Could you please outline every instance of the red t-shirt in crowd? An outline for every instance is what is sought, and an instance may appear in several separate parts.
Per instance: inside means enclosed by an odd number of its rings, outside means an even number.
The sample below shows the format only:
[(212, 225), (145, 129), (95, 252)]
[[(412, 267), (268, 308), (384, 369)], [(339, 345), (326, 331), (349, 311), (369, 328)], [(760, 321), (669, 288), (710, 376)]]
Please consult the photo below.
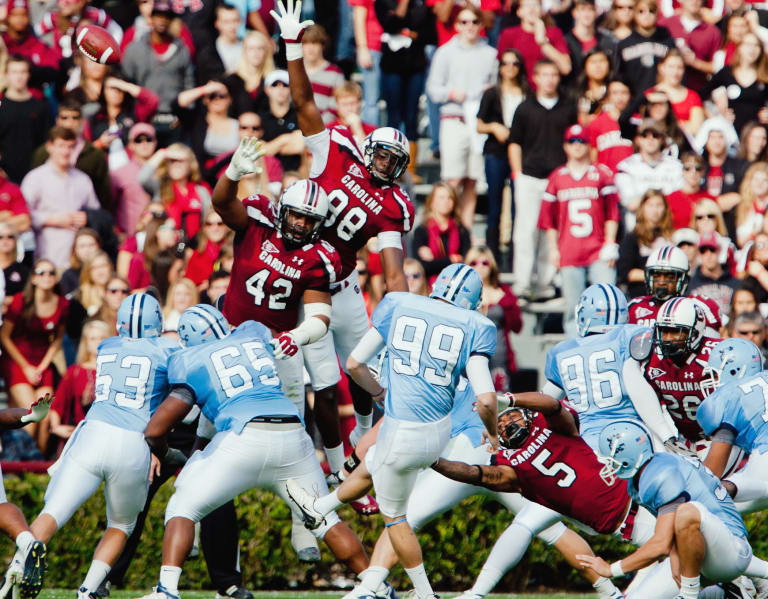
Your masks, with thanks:
[(202, 252), (196, 251), (190, 256), (185, 273), (185, 277), (193, 281), (196, 285), (200, 285), (209, 278), (213, 271), (214, 265), (219, 256), (221, 245), (208, 240), (205, 248)]
[[(534, 67), (537, 61), (545, 57), (540, 46), (536, 43), (534, 34), (523, 30), (522, 26), (515, 26), (503, 30), (498, 40), (498, 57), (500, 58), (504, 51), (510, 48), (517, 49), (522, 56), (530, 84), (535, 87), (532, 79)], [(547, 27), (546, 32), (552, 46), (560, 52), (569, 55), (568, 46), (560, 29), (556, 27)]]
[(724, 174), (721, 166), (710, 166), (707, 176), (706, 185), (707, 192), (712, 196), (716, 197), (722, 194)]
[[(682, 23), (680, 15), (673, 15), (672, 17), (662, 20), (659, 24), (666, 27), (674, 38), (678, 46), (686, 46), (690, 48), (698, 59), (708, 62), (712, 61), (714, 54), (721, 46), (721, 35), (719, 29), (715, 26), (701, 21), (690, 33)], [(686, 66), (686, 85), (695, 91), (700, 91), (706, 82), (707, 76), (704, 72)]]
[(365, 25), (367, 46), (370, 50), (381, 51), (381, 37), (383, 30), (376, 16), (374, 6), (374, 0), (348, 0), (349, 5), (353, 7), (360, 6), (366, 8), (366, 18)]
[[(691, 89), (688, 89), (686, 97), (681, 102), (674, 102), (670, 101), (673, 111), (677, 119), (684, 122), (689, 120), (692, 108), (697, 106), (702, 107), (702, 102), (699, 95)], [(651, 93), (657, 89), (654, 87), (646, 91), (646, 94)]]
[(10, 211), (12, 215), (29, 214), (29, 210), (25, 199), (19, 187), (0, 175), (0, 212)]
[[(439, 47), (451, 39), (456, 33), (455, 24), (457, 16), (465, 6), (470, 3), (465, 0), (427, 0), (427, 5), (433, 7), (444, 1), (453, 1), (453, 7), (448, 19), (445, 23), (436, 20), (436, 27)], [(498, 13), (501, 9), (501, 0), (478, 0), (472, 0), (471, 4), (483, 11), (492, 11)], [(483, 28), (480, 33), (481, 36), (486, 36), (486, 32)]]
[(716, 199), (705, 190), (701, 189), (697, 192), (688, 194), (681, 189), (666, 196), (667, 202), (673, 218), (673, 227), (676, 229), (690, 227), (690, 223), (693, 212), (693, 208), (701, 199)]
[(603, 165), (591, 165), (581, 177), (575, 178), (566, 165), (555, 170), (550, 176), (539, 214), (538, 227), (543, 230), (554, 229), (559, 232), (558, 246), (560, 253), (560, 265), (582, 267), (590, 265), (599, 259), (600, 250), (605, 241), (605, 222), (608, 220), (619, 221), (619, 213), (617, 192), (611, 171)]
[(632, 142), (622, 137), (618, 121), (604, 111), (592, 121), (587, 128), (588, 139), (591, 147), (597, 149), (597, 162), (606, 166), (615, 173), (620, 162), (634, 153)]

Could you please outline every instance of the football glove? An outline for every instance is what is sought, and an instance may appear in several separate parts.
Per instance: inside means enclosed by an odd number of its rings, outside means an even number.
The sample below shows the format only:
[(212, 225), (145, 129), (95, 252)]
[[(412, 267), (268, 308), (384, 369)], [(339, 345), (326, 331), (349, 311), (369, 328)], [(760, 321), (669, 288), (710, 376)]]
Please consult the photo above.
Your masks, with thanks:
[(300, 0), (287, 0), (285, 5), (281, 0), (277, 0), (275, 10), (270, 11), (271, 16), (274, 18), (280, 30), (281, 36), (287, 43), (300, 43), (305, 29), (315, 23), (312, 20), (300, 21), (302, 4)]
[(54, 398), (52, 394), (49, 393), (32, 404), (27, 414), (21, 417), (20, 420), (23, 423), (29, 423), (31, 422), (36, 423), (42, 421), (48, 414), (52, 402)]
[(299, 347), (293, 335), (289, 332), (284, 332), (274, 338), (270, 341), (275, 358), (279, 360), (285, 360), (295, 355), (298, 351)]
[(263, 170), (255, 164), (265, 153), (262, 142), (258, 139), (253, 137), (242, 139), (227, 168), (224, 174), (232, 181), (239, 181), (243, 176), (251, 174), (260, 174)]

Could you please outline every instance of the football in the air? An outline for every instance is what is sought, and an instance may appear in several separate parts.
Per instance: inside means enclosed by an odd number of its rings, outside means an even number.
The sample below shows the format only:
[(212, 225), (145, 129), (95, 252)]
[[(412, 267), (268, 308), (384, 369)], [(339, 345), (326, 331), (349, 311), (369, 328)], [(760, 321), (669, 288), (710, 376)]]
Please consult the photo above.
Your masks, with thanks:
[(78, 47), (82, 54), (92, 61), (104, 64), (117, 64), (120, 60), (120, 49), (118, 44), (108, 31), (103, 28), (93, 24), (87, 24), (79, 27), (76, 33), (76, 42)]

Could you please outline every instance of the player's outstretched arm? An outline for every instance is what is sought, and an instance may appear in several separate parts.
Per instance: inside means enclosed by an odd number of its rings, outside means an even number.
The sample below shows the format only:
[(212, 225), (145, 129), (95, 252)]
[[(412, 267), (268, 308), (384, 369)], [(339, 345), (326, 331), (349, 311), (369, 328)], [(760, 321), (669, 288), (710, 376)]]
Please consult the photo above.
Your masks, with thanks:
[(380, 250), (381, 262), (387, 291), (404, 292), (408, 292), (408, 287), (406, 278), (403, 270), (404, 254), (402, 248), (387, 247)]
[(733, 446), (729, 443), (713, 440), (706, 457), (702, 463), (717, 477), (721, 478), (725, 471)]
[(307, 137), (323, 131), (325, 127), (320, 111), (315, 103), (311, 84), (304, 66), (301, 39), (306, 28), (313, 24), (312, 20), (300, 21), (301, 11), (301, 0), (286, 0), (285, 4), (280, 0), (276, 1), (276, 10), (269, 11), (280, 29), (281, 37), (285, 40), (287, 65), (291, 96), (297, 115), (298, 124), (303, 134)]
[(506, 400), (509, 406), (514, 407), (526, 408), (540, 413), (546, 418), (551, 430), (570, 436), (579, 436), (578, 426), (574, 417), (570, 410), (563, 408), (563, 404), (556, 399), (543, 393), (536, 392), (515, 393), (506, 393), (501, 404)]
[(677, 431), (664, 416), (659, 399), (654, 390), (643, 375), (640, 363), (634, 359), (629, 359), (624, 364), (622, 370), (623, 380), (631, 401), (640, 418), (653, 434), (663, 442), (673, 441), (677, 439)]
[(447, 460), (440, 457), (432, 466), (435, 471), (450, 479), (457, 481), (487, 488), (494, 491), (505, 492), (514, 492), (520, 489), (519, 483), (513, 468), (503, 465), (471, 465), (463, 462)]
[(654, 535), (643, 545), (630, 555), (610, 565), (600, 557), (585, 555), (576, 556), (583, 565), (592, 569), (603, 577), (615, 577), (620, 576), (627, 572), (632, 572), (650, 565), (669, 555), (674, 545), (674, 529), (675, 511), (670, 511), (657, 517)]
[(225, 172), (218, 180), (212, 195), (212, 204), (215, 211), (219, 214), (226, 225), (236, 231), (243, 231), (248, 226), (248, 216), (246, 208), (237, 196), (238, 184), (242, 177), (249, 174), (260, 174), (262, 169), (255, 163), (265, 154), (262, 144), (256, 137), (242, 139)]
[(367, 392), (371, 394), (372, 398), (377, 401), (383, 401), (386, 391), (373, 376), (367, 364), (385, 345), (385, 340), (375, 328), (371, 328), (361, 339), (351, 353), (346, 362), (347, 370), (354, 381)]
[(192, 404), (176, 395), (175, 389), (160, 405), (155, 412), (149, 422), (144, 432), (145, 439), (153, 454), (162, 460), (166, 457), (168, 450), (167, 434), (172, 429), (174, 425), (181, 421), (192, 408)]
[(36, 423), (42, 421), (48, 414), (52, 402), (54, 398), (52, 394), (47, 394), (33, 403), (29, 409), (21, 408), (9, 408), (0, 410), (0, 430), (7, 430), (20, 428), (29, 423)]

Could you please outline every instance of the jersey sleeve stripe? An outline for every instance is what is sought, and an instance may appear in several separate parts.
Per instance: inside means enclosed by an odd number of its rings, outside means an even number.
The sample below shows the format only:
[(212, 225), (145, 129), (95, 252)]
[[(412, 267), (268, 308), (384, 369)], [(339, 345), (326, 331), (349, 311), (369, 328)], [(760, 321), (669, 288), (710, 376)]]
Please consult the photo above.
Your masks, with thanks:
[(330, 283), (336, 283), (336, 275), (335, 270), (331, 262), (323, 252), (318, 250), (317, 252), (324, 264), (324, 266), (328, 274)]
[(359, 161), (364, 163), (363, 157), (360, 153), (358, 147), (347, 138), (338, 131), (336, 129), (332, 129), (331, 134), (331, 140), (343, 147), (352, 153)]
[(407, 204), (399, 196), (397, 190), (393, 190), (393, 196), (400, 206), (403, 215), (404, 231), (406, 232), (410, 231), (411, 227), (410, 216)]
[(274, 227), (273, 223), (268, 217), (264, 215), (262, 211), (257, 208), (253, 206), (247, 206), (247, 213), (249, 217), (264, 225), (268, 226), (272, 228)]

